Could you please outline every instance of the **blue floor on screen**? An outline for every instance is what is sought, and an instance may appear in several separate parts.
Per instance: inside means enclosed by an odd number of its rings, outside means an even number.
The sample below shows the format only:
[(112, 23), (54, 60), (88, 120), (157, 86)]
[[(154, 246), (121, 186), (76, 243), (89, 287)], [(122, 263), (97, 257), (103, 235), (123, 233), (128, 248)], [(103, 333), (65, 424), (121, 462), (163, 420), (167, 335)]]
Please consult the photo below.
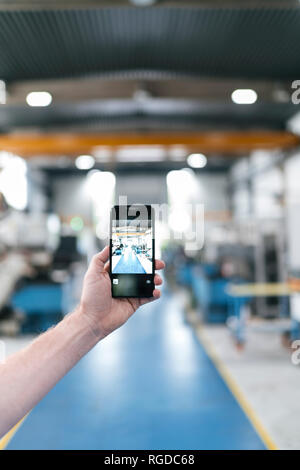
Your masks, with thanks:
[(176, 298), (166, 296), (159, 301), (144, 307), (123, 327), (107, 338), (92, 351), (53, 389), (31, 413), (10, 442), (8, 449), (216, 449), (264, 449), (264, 445), (191, 329), (184, 321)]
[(130, 251), (130, 252), (122, 255), (116, 266), (113, 271), (113, 273), (121, 274), (125, 274), (129, 273), (134, 274), (145, 274), (146, 272), (135, 253), (131, 250)]

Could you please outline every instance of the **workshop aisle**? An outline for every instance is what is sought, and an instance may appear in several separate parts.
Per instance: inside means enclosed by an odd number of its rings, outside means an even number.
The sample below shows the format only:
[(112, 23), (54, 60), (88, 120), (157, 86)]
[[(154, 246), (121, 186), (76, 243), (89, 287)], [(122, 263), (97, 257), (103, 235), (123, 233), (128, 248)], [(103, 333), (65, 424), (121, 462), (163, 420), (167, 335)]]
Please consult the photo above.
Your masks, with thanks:
[(163, 299), (142, 308), (127, 324), (101, 343), (80, 362), (46, 397), (30, 414), (8, 445), (9, 449), (264, 449), (264, 445), (191, 329), (184, 321), (179, 299), (166, 294)]
[(128, 248), (127, 248), (119, 261), (113, 271), (113, 273), (124, 274), (128, 273), (135, 274), (145, 274), (146, 272), (135, 253), (132, 249)]

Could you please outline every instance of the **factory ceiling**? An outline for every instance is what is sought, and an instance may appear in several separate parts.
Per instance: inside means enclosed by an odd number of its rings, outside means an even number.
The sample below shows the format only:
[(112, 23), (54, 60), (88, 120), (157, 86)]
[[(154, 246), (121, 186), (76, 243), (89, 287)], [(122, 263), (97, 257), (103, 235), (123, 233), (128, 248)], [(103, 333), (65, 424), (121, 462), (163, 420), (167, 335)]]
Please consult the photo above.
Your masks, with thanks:
[[(291, 102), (292, 81), (300, 78), (300, 6), (298, 1), (288, 0), (232, 1), (158, 1), (148, 7), (133, 6), (144, 2), (116, 1), (6, 1), (0, 0), (0, 77), (6, 84), (6, 104), (0, 105), (0, 133), (23, 131), (54, 132), (60, 131), (79, 132), (124, 132), (239, 130), (245, 131), (259, 129), (284, 131), (289, 118), (298, 112), (298, 107)], [(237, 105), (231, 102), (231, 92), (237, 88), (249, 88), (257, 90), (258, 100), (254, 105)], [(26, 103), (26, 94), (33, 91), (46, 90), (52, 94), (52, 104), (46, 108), (30, 108)]]
[(300, 9), (293, 6), (287, 7), (288, 2), (260, 2), (260, 7), (239, 7), (237, 2), (230, 8), (218, 7), (201, 7), (202, 3), (183, 1), (177, 7), (161, 6), (145, 8), (122, 6), (84, 8), (85, 2), (81, 2), (81, 7), (64, 9), (16, 9), (0, 12), (0, 76), (7, 81), (59, 78), (95, 75), (149, 78), (166, 76), (177, 77), (181, 76), (206, 77), (225, 77), (245, 79), (291, 80), (300, 77)]

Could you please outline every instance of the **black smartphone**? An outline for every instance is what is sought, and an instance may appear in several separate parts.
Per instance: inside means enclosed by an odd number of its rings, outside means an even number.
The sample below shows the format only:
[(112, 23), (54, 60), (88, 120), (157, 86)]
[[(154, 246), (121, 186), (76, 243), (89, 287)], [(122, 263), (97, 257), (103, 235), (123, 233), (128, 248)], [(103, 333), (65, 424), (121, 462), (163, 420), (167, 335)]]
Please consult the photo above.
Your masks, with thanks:
[(112, 297), (152, 297), (154, 288), (155, 256), (154, 215), (154, 208), (150, 205), (134, 204), (121, 206), (123, 205), (114, 206), (111, 211), (110, 232), (110, 272), (112, 287)]

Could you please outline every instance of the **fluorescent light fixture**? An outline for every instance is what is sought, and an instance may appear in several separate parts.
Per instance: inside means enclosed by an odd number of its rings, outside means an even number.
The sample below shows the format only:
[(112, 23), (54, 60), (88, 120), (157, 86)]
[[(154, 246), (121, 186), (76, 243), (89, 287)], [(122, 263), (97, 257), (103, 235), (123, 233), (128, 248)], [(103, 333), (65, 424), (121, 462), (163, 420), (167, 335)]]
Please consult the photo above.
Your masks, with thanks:
[(92, 169), (95, 163), (95, 159), (90, 155), (81, 155), (76, 158), (75, 163), (76, 167), (81, 170), (87, 170)]
[(114, 173), (110, 172), (95, 170), (93, 170), (87, 174), (87, 186), (88, 192), (91, 198), (104, 206), (106, 200), (110, 197), (109, 195), (114, 191), (116, 179)]
[(300, 135), (300, 112), (296, 112), (287, 122), (287, 126), (288, 130), (298, 135)]
[(93, 218), (95, 223), (96, 235), (98, 238), (104, 240), (109, 236), (109, 217), (110, 209), (114, 202), (116, 179), (115, 175), (112, 172), (95, 170), (91, 170), (86, 177), (86, 189), (91, 201)]
[(178, 208), (173, 208), (169, 216), (169, 227), (175, 232), (185, 232), (189, 229), (191, 225), (191, 221), (190, 214), (183, 208), (179, 206)]
[(198, 181), (194, 172), (191, 168), (186, 168), (179, 170), (174, 170), (170, 171), (167, 175), (167, 182), (168, 192), (170, 204), (177, 208), (196, 199), (198, 196), (199, 190)]
[(18, 210), (24, 210), (27, 205), (27, 166), (25, 161), (21, 158), (17, 156), (11, 156), (7, 161), (0, 174), (0, 190), (3, 194), (8, 204), (12, 207)]
[(49, 215), (47, 219), (47, 227), (48, 231), (52, 234), (59, 234), (61, 226), (59, 217), (57, 216), (58, 215), (53, 213)]
[(257, 98), (257, 93), (252, 89), (235, 89), (231, 95), (231, 97), (232, 101), (237, 104), (252, 104), (256, 102)]
[(171, 160), (176, 161), (181, 161), (186, 158), (187, 152), (187, 151), (185, 147), (181, 146), (174, 146), (170, 148), (169, 149), (169, 156)]
[(165, 161), (166, 153), (163, 147), (157, 146), (125, 146), (121, 148), (116, 152), (116, 157), (119, 162), (150, 162)]
[(102, 162), (105, 162), (110, 160), (112, 156), (113, 153), (111, 148), (107, 146), (95, 146), (97, 147), (93, 147), (92, 152), (95, 158), (96, 159)]
[(42, 91), (38, 91), (40, 92), (31, 92), (27, 95), (26, 100), (28, 105), (34, 107), (45, 107), (50, 105), (52, 101), (52, 95), (48, 92)]
[(2, 80), (0, 80), (0, 104), (5, 104), (6, 102), (6, 85), (4, 81)]
[(190, 155), (189, 155), (187, 159), (187, 163), (193, 168), (201, 168), (205, 167), (207, 163), (207, 159), (206, 156), (200, 153), (194, 153)]
[(131, 3), (136, 6), (142, 6), (140, 7), (150, 6), (156, 3), (156, 0), (130, 0)]

